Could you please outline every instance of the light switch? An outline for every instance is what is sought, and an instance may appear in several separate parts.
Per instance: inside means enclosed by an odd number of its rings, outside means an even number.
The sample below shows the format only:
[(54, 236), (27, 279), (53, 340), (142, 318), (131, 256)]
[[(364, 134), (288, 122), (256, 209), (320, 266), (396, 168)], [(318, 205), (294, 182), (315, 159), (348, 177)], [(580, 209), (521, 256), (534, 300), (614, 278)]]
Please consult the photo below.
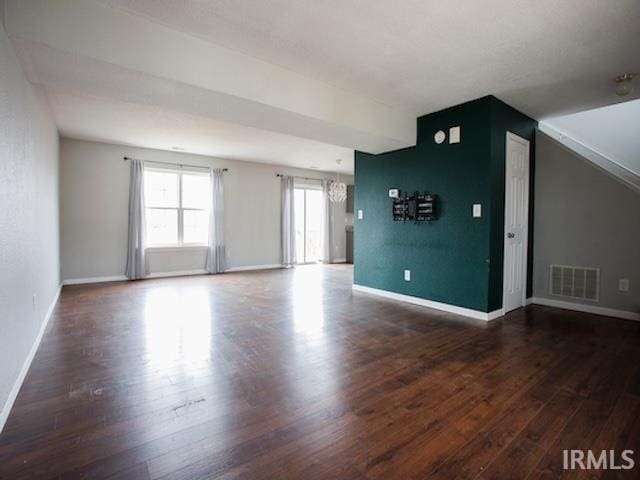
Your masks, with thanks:
[(460, 126), (454, 126), (456, 127), (451, 127), (449, 130), (449, 143), (451, 144), (460, 143), (461, 139), (460, 138)]
[(357, 216), (358, 214), (358, 219), (361, 220), (363, 219), (363, 210), (358, 210)]
[(474, 204), (473, 207), (473, 217), (475, 218), (479, 218), (482, 216), (481, 205), (482, 204)]

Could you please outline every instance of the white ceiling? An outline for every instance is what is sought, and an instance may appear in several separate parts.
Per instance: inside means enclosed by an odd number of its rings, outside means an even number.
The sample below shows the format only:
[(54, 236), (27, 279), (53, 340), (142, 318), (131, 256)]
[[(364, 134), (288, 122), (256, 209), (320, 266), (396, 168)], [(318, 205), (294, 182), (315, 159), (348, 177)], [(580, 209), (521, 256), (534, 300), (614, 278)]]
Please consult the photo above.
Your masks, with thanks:
[(482, 0), (405, 0), (401, 2), (378, 0), (6, 0), (5, 24), (29, 80), (46, 88), (61, 131), (70, 136), (163, 149), (176, 145), (196, 153), (309, 168), (312, 163), (324, 170), (334, 170), (335, 158), (345, 159), (343, 171), (352, 171), (354, 148), (375, 153), (415, 143), (415, 117), (491, 93), (539, 120), (618, 102), (611, 79), (622, 72), (640, 72), (640, 2), (636, 0)]
[[(112, 142), (117, 138), (117, 143), (139, 147), (179, 151), (228, 159), (235, 159), (344, 173), (353, 174), (353, 151), (346, 148), (220, 121), (206, 117), (187, 114), (161, 108), (157, 106), (123, 102), (109, 99), (49, 91), (47, 94), (61, 134), (68, 137), (93, 141)], [(337, 159), (343, 160), (340, 166), (336, 163)]]
[(640, 2), (636, 0), (481, 0), (406, 0), (399, 2), (384, 0), (216, 0), (100, 0), (105, 4), (130, 11), (184, 32), (205, 38), (215, 43), (262, 59), (353, 92), (358, 92), (390, 105), (399, 106), (421, 115), (489, 94), (493, 94), (538, 119), (616, 102), (611, 79), (623, 72), (640, 72)]
[(636, 100), (550, 119), (544, 123), (566, 136), (588, 147), (630, 171), (640, 178), (640, 100)]

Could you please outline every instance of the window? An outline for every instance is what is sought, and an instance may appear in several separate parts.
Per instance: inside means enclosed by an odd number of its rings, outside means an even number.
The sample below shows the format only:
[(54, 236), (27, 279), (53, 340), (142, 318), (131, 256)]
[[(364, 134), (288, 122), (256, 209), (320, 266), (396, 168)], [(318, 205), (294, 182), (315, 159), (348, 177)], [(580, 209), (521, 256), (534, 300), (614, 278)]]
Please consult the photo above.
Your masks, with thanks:
[(206, 245), (208, 238), (210, 187), (210, 179), (209, 174), (189, 171), (176, 171), (146, 167), (145, 172), (145, 191), (147, 242), (149, 246), (173, 246)]
[(322, 192), (319, 187), (305, 186), (295, 188), (294, 196), (295, 206), (296, 248), (296, 252), (297, 262), (302, 264), (317, 262), (321, 259), (322, 253)]

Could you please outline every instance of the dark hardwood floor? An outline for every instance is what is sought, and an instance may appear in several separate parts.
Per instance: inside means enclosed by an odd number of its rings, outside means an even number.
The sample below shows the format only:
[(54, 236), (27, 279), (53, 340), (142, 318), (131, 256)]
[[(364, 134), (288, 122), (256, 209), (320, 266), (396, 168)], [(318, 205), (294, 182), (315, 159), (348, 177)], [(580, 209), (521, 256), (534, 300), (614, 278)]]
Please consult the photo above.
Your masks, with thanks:
[(348, 266), (315, 266), (296, 269), (66, 287), (0, 440), (0, 477), (4, 479), (343, 479), (461, 479), (639, 478), (640, 466), (630, 471), (562, 471), (563, 449), (631, 449), (640, 451), (640, 324), (542, 307), (528, 307), (490, 325), (350, 291), (352, 271)]

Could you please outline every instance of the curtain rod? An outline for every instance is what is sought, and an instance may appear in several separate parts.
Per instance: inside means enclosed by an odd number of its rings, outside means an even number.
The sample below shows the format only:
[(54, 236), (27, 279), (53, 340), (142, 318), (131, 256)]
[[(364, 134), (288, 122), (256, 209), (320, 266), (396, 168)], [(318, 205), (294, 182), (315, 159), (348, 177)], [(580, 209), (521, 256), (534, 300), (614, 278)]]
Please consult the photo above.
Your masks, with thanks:
[[(143, 160), (143, 162), (146, 162), (158, 164), (168, 165), (176, 167), (176, 166), (181, 168), (183, 167), (198, 168), (207, 169), (207, 170), (211, 167), (198, 165), (183, 164), (179, 164), (168, 162), (155, 161), (149, 160)], [(127, 156), (123, 157), (124, 162), (125, 161), (131, 160), (134, 158), (130, 157), (126, 157)], [(226, 172), (229, 168), (223, 168), (222, 170)]]
[[(329, 180), (331, 179), (317, 178), (307, 177), (299, 176), (295, 176), (294, 174), (293, 178), (304, 179), (304, 180), (321, 181)], [(289, 175), (279, 174), (281, 173), (276, 173), (276, 176), (279, 177), (287, 176)]]

